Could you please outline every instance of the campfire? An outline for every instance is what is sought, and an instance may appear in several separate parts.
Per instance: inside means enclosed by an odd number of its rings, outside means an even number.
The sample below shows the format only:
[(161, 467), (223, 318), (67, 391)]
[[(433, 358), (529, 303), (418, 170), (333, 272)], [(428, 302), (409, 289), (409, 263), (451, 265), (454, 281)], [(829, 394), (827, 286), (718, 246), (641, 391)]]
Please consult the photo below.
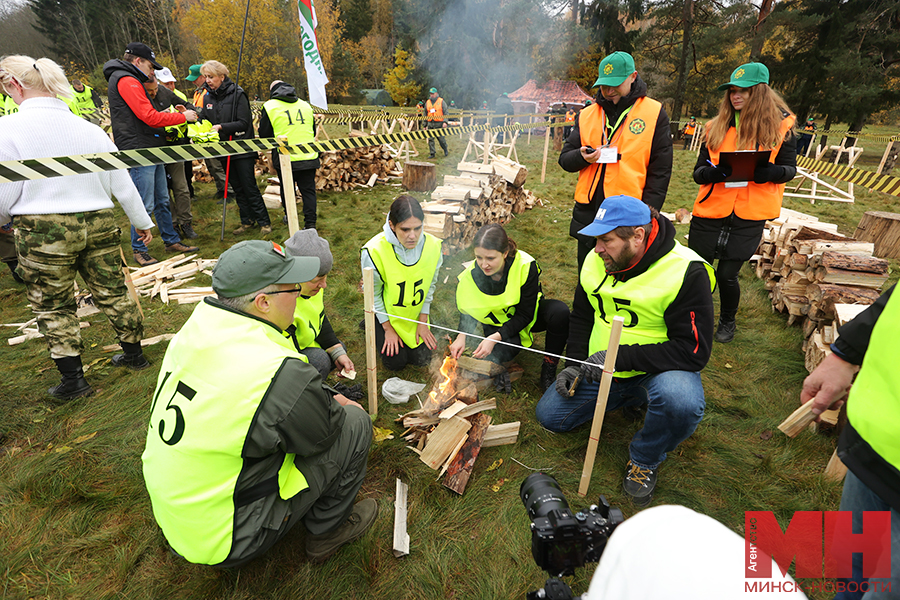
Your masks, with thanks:
[[(434, 470), (440, 470), (438, 478), (448, 475), (442, 484), (457, 493), (462, 494), (470, 477), (481, 448), (512, 443), (518, 438), (519, 422), (497, 425), (491, 425), (492, 418), (483, 412), (496, 408), (496, 399), (478, 400), (479, 390), (492, 385), (494, 372), (505, 367), (485, 361), (464, 357), (457, 360), (447, 356), (440, 368), (440, 374), (422, 407), (397, 418), (406, 429), (402, 435), (410, 443), (409, 448), (416, 452), (424, 463)], [(521, 377), (522, 369), (510, 372), (511, 380), (514, 373)]]

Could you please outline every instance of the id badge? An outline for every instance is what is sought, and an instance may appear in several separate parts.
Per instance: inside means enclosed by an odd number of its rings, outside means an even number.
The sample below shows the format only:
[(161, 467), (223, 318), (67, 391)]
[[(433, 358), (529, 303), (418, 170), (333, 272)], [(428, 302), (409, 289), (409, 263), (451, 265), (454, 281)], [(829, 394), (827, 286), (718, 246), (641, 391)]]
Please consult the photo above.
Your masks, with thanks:
[(725, 182), (725, 188), (741, 188), (748, 187), (749, 182), (745, 181), (737, 181), (735, 182)]
[(597, 163), (618, 163), (618, 155), (617, 146), (604, 146), (599, 149), (600, 153)]

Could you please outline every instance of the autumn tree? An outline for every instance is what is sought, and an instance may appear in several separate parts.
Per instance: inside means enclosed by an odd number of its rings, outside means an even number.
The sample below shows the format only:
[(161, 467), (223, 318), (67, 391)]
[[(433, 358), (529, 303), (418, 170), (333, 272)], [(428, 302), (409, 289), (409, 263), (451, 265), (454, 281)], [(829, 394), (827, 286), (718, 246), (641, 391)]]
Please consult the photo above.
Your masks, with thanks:
[(412, 74), (415, 68), (415, 58), (410, 53), (398, 46), (394, 53), (395, 67), (386, 73), (383, 83), (384, 89), (389, 93), (396, 104), (400, 106), (408, 106), (413, 105), (422, 92), (422, 86), (413, 79)]

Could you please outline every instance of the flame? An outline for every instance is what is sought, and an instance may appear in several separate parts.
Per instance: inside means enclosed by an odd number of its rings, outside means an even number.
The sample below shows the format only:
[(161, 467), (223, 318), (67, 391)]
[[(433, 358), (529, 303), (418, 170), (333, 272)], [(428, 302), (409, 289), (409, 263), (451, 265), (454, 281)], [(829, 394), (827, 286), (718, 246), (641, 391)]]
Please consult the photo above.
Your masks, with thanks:
[(444, 376), (444, 380), (440, 383), (429, 394), (429, 400), (433, 403), (437, 401), (437, 394), (446, 395), (448, 389), (452, 390), (451, 386), (455, 378), (456, 360), (448, 355), (440, 368), (440, 374)]

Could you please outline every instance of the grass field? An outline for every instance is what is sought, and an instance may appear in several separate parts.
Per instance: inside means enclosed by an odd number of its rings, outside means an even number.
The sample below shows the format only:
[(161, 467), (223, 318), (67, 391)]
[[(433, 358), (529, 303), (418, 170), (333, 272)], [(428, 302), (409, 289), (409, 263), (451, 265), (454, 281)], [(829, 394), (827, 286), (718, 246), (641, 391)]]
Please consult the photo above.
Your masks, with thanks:
[[(518, 444), (483, 450), (463, 497), (450, 493), (399, 439), (373, 444), (361, 496), (376, 498), (382, 513), (370, 532), (320, 567), (306, 562), (301, 526), (263, 557), (236, 571), (190, 565), (167, 554), (152, 516), (140, 469), (149, 405), (166, 344), (146, 350), (155, 368), (135, 373), (113, 368), (106, 360), (92, 366), (86, 376), (98, 393), (60, 406), (49, 402), (45, 391), (59, 379), (42, 341), (34, 340), (18, 346), (0, 346), (0, 565), (2, 598), (173, 598), (222, 599), (337, 598), (460, 599), (518, 598), (542, 585), (546, 576), (531, 559), (529, 522), (518, 496), (520, 482), (536, 468), (557, 477), (573, 508), (583, 508), (603, 493), (629, 517), (636, 512), (620, 491), (629, 441), (639, 426), (616, 411), (606, 418), (588, 499), (575, 494), (589, 434), (586, 426), (570, 434), (551, 434), (534, 422), (540, 356), (524, 353), (518, 358), (526, 373), (509, 395), (484, 393), (498, 398), (493, 423), (522, 421)], [(695, 433), (663, 464), (654, 504), (681, 504), (716, 518), (742, 534), (745, 510), (773, 510), (784, 527), (795, 510), (836, 510), (841, 488), (821, 476), (837, 440), (805, 432), (791, 441), (775, 429), (796, 407), (805, 372), (799, 327), (788, 328), (783, 315), (773, 314), (762, 284), (744, 267), (737, 337), (730, 345), (717, 344), (703, 376), (708, 412)], [(320, 194), (319, 233), (329, 240), (336, 260), (325, 296), (330, 319), (362, 374), (365, 360), (358, 252), (363, 243), (381, 229), (389, 203), (401, 188), (380, 184), (371, 190)], [(567, 236), (575, 176), (560, 171), (552, 149), (545, 183), (540, 183), (542, 138), (518, 144), (519, 159), (531, 170), (526, 186), (544, 201), (508, 224), (510, 235), (542, 265), (544, 294), (570, 303), (576, 279), (574, 241)], [(194, 225), (201, 256), (213, 259), (237, 240), (229, 232), (239, 224), (234, 206), (229, 206), (225, 242), (218, 242), (221, 207), (212, 198), (212, 185), (198, 185)], [(852, 234), (864, 210), (896, 210), (896, 199), (858, 189), (856, 204), (785, 202), (787, 206), (838, 224), (842, 233)], [(446, 257), (431, 317), (438, 324), (456, 327), (455, 279), (470, 251)], [(398, 476), (409, 484), (410, 555), (398, 560), (391, 554), (394, 482)], [(664, 211), (691, 207), (698, 188), (690, 177), (695, 157), (676, 146), (672, 183)], [(194, 306), (165, 306), (158, 300), (143, 301), (146, 336), (178, 331)], [(4, 269), (0, 276), (0, 319), (4, 323), (22, 322), (32, 317), (23, 290)], [(93, 315), (85, 331), (85, 365), (107, 356), (101, 346), (115, 342), (113, 330), (102, 315)], [(402, 432), (393, 419), (409, 408), (381, 402), (376, 425)], [(437, 160), (439, 174), (453, 173), (465, 143), (450, 137), (451, 157)], [(586, 590), (594, 569), (591, 564), (568, 581), (577, 594)], [(398, 375), (414, 381), (429, 381), (428, 371), (411, 367)], [(153, 256), (165, 258), (159, 238), (150, 245)], [(288, 237), (277, 217), (273, 241)], [(486, 468), (501, 458), (503, 464), (489, 473)], [(677, 545), (677, 539), (649, 542)]]

